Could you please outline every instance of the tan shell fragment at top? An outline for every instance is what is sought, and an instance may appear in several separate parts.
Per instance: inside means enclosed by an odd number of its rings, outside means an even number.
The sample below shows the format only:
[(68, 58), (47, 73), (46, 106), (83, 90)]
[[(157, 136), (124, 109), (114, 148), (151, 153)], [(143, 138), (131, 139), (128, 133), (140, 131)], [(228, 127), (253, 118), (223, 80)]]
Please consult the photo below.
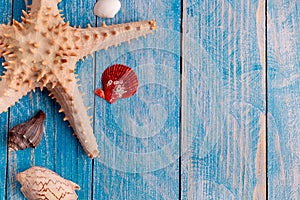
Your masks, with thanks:
[(29, 200), (47, 199), (50, 200), (76, 200), (78, 197), (75, 191), (81, 188), (76, 184), (59, 176), (59, 175), (52, 171), (45, 168), (35, 166), (21, 173), (17, 174), (16, 178), (20, 183), (22, 185), (21, 190), (25, 197)]
[(0, 114), (12, 106), (25, 95), (38, 87), (42, 89), (45, 88), (49, 91), (51, 96), (60, 104), (61, 108), (59, 112), (64, 112), (65, 116), (64, 120), (68, 120), (83, 148), (90, 158), (94, 158), (98, 156), (98, 146), (90, 122), (90, 118), (87, 114), (87, 108), (83, 105), (82, 95), (79, 91), (75, 71), (77, 61), (84, 58), (96, 51), (120, 44), (153, 32), (156, 28), (155, 21), (145, 21), (128, 23), (116, 25), (98, 27), (92, 28), (89, 24), (86, 29), (69, 26), (69, 23), (64, 21), (58, 9), (57, 4), (60, 0), (32, 0), (30, 13), (23, 12), (22, 22), (18, 22), (14, 20), (12, 25), (4, 25), (0, 26), (0, 56), (4, 57), (6, 61), (2, 64), (7, 70), (0, 80)]

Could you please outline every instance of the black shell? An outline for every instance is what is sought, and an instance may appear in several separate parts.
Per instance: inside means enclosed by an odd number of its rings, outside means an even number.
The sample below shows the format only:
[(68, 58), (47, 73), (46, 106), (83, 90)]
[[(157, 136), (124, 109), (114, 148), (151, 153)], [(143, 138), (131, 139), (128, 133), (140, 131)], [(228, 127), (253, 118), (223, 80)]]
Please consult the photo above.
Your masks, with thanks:
[(37, 147), (40, 143), (42, 138), (44, 123), (46, 116), (42, 111), (39, 111), (36, 116), (32, 118), (27, 122), (18, 125), (12, 128), (9, 133), (9, 149), (14, 151), (21, 150), (28, 148), (33, 148)]

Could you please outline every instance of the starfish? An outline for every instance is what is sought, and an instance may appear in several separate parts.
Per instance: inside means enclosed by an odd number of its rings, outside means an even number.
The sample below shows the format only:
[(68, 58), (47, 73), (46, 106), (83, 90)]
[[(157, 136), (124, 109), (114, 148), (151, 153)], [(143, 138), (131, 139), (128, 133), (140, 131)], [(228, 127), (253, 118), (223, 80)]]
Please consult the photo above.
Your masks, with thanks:
[(95, 158), (98, 154), (98, 146), (90, 122), (90, 118), (87, 113), (87, 108), (83, 105), (82, 95), (79, 91), (75, 72), (76, 62), (97, 51), (102, 49), (106, 50), (109, 46), (117, 46), (123, 42), (129, 41), (153, 32), (156, 28), (155, 21), (143, 21), (107, 26), (104, 24), (100, 27), (92, 28), (89, 24), (86, 29), (69, 26), (69, 23), (64, 21), (57, 6), (60, 0), (32, 0), (31, 9), (29, 13), (23, 11), (22, 22), (13, 21), (12, 25), (0, 25), (0, 56), (5, 58), (3, 65), (6, 70), (0, 81), (0, 113), (5, 112), (25, 95), (37, 88), (45, 88), (49, 91), (51, 96), (57, 100), (61, 107), (60, 112), (64, 112), (65, 116), (64, 121), (68, 120), (83, 148), (90, 158)]

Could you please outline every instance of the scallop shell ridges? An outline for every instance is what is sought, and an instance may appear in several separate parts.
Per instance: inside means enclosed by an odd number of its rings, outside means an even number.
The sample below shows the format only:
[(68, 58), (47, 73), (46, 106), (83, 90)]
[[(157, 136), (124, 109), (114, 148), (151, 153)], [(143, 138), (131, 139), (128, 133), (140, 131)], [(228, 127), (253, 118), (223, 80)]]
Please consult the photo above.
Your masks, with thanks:
[(97, 95), (104, 99), (111, 104), (117, 101), (118, 99), (123, 98), (128, 98), (132, 96), (136, 93), (138, 86), (138, 79), (136, 74), (130, 67), (120, 64), (115, 64), (105, 70), (102, 75), (102, 80), (103, 90), (98, 88), (95, 92)]

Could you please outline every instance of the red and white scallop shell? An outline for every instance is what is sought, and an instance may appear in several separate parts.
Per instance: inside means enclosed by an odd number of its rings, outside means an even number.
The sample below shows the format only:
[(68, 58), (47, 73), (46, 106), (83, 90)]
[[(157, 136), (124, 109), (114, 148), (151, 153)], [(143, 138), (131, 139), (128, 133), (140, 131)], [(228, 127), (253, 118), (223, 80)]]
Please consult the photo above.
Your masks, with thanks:
[(111, 104), (117, 101), (118, 99), (123, 98), (128, 98), (132, 96), (136, 93), (138, 86), (138, 79), (136, 74), (130, 67), (120, 64), (115, 64), (105, 70), (102, 75), (102, 80), (103, 90), (101, 89), (96, 89), (94, 93), (104, 99)]

